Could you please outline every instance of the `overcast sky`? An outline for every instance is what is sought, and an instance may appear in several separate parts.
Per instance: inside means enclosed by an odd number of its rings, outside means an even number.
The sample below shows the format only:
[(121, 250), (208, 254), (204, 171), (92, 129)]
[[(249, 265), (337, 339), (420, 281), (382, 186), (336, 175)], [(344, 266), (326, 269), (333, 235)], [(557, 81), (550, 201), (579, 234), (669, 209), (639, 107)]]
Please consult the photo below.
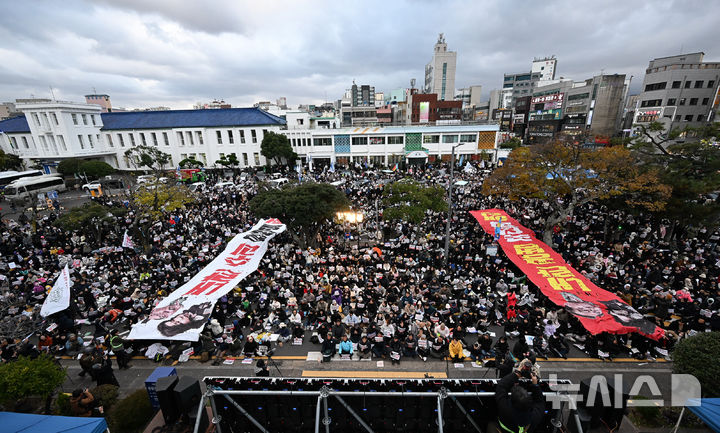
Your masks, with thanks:
[(408, 86), (411, 78), (424, 82), (424, 66), (431, 59), (433, 46), (440, 32), (444, 32), (449, 50), (458, 52), (456, 87), (480, 84), (486, 101), (489, 91), (502, 85), (502, 73), (527, 71), (534, 56), (557, 55), (557, 76), (581, 80), (601, 72), (634, 75), (632, 88), (638, 89), (649, 59), (704, 50), (707, 62), (720, 60), (718, 25), (720, 1), (619, 0), (517, 1), (434, 1), (257, 1), (102, 0), (24, 1), (2, 0), (0, 19), (0, 102), (29, 97), (49, 97), (51, 85), (58, 100), (84, 101), (83, 95), (94, 92), (109, 94), (115, 107), (137, 108), (163, 105), (175, 108), (190, 108), (196, 102), (222, 98), (236, 106), (248, 106), (256, 102), (286, 96), (289, 105), (337, 100), (353, 82), (374, 85), (378, 92)]

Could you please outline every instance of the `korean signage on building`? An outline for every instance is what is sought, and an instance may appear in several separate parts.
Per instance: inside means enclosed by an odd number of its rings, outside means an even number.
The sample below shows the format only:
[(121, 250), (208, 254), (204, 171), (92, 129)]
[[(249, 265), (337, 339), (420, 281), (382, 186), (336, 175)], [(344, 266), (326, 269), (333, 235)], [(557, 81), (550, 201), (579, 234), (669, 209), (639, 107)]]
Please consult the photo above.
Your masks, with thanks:
[(562, 107), (564, 99), (564, 93), (560, 93), (558, 94), (549, 95), (534, 97), (531, 99), (531, 103), (534, 107), (535, 104), (544, 104), (543, 110), (550, 110), (563, 108)]

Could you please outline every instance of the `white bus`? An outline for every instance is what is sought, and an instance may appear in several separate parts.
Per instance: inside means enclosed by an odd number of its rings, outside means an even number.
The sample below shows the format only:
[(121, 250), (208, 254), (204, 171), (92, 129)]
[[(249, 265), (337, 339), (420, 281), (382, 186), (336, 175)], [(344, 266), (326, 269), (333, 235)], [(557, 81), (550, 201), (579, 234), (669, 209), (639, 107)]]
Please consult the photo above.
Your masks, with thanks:
[(44, 172), (40, 170), (31, 170), (27, 171), (20, 172), (14, 171), (9, 171), (0, 173), (0, 189), (17, 180), (24, 178), (40, 176), (44, 175)]
[(16, 200), (27, 199), (37, 194), (49, 192), (54, 190), (60, 192), (66, 190), (65, 182), (60, 175), (48, 175), (18, 180), (7, 186), (3, 191), (5, 199), (10, 200)]

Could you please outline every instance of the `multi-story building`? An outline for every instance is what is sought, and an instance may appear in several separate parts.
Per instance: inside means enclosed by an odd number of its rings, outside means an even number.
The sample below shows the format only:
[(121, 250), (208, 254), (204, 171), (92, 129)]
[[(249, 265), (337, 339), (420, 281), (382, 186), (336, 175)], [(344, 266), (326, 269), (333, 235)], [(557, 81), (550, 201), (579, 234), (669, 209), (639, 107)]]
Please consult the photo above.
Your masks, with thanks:
[(462, 88), (457, 90), (455, 94), (455, 100), (463, 101), (463, 108), (474, 107), (478, 107), (481, 103), (481, 96), (482, 86), (478, 85), (474, 85), (466, 88)]
[(613, 75), (599, 75), (581, 82), (575, 82), (571, 88), (566, 91), (563, 113), (563, 123), (561, 129), (566, 135), (578, 135), (582, 133), (590, 134), (598, 140), (605, 140), (614, 135), (620, 130), (623, 111), (623, 104), (627, 90), (624, 74), (615, 74)]
[(460, 123), (462, 120), (462, 101), (447, 101), (439, 100), (437, 94), (423, 94), (418, 93), (409, 95), (408, 99), (410, 120), (409, 124), (443, 124)]
[(447, 51), (447, 44), (441, 32), (434, 47), (434, 51), (432, 59), (425, 67), (425, 79), (424, 92), (429, 94), (433, 93), (438, 95), (438, 100), (451, 100), (455, 94), (455, 88), (454, 90), (456, 68), (457, 52)]
[(638, 99), (638, 104), (634, 111), (633, 129), (637, 130), (641, 126), (657, 120), (664, 123), (668, 129), (695, 127), (705, 124), (712, 118), (713, 106), (720, 84), (720, 62), (703, 62), (704, 52), (691, 53), (654, 59), (649, 62), (643, 82), (643, 90)]
[(51, 168), (64, 158), (100, 159), (121, 170), (135, 170), (123, 153), (130, 148), (139, 145), (153, 146), (172, 156), (171, 166), (191, 156), (207, 165), (212, 165), (224, 155), (234, 153), (240, 162), (241, 168), (265, 165), (265, 159), (260, 152), (260, 145), (265, 134), (269, 131), (278, 132), (285, 127), (285, 120), (256, 108), (123, 112), (103, 113), (99, 105), (53, 101), (44, 103), (19, 104), (25, 116), (18, 117), (0, 122), (0, 146), (8, 152), (17, 154), (28, 162), (33, 161)]
[(85, 95), (85, 100), (87, 104), (93, 104), (98, 105), (102, 107), (102, 112), (104, 113), (108, 112), (112, 112), (112, 105), (110, 100), (110, 96), (105, 94), (91, 94), (89, 95)]
[(557, 68), (557, 60), (554, 55), (553, 56), (541, 58), (535, 58), (532, 63), (531, 70), (531, 74), (540, 74), (540, 81), (555, 80), (555, 72)]
[(356, 85), (354, 81), (351, 90), (351, 95), (352, 107), (368, 106), (375, 107), (375, 90), (374, 86), (366, 85)]

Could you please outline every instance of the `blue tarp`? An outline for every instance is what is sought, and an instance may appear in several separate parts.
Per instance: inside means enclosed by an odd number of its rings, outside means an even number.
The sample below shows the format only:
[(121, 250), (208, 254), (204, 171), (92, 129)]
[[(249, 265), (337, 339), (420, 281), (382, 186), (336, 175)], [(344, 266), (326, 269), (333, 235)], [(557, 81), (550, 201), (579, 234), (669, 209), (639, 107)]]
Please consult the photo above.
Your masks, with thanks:
[(702, 398), (704, 399), (699, 399), (701, 404), (697, 406), (697, 399), (692, 399), (688, 400), (687, 408), (693, 412), (697, 416), (711, 429), (716, 432), (720, 432), (720, 398)]
[(0, 430), (5, 433), (101, 433), (107, 430), (107, 424), (104, 418), (74, 417), (28, 414), (5, 412), (0, 412)]

